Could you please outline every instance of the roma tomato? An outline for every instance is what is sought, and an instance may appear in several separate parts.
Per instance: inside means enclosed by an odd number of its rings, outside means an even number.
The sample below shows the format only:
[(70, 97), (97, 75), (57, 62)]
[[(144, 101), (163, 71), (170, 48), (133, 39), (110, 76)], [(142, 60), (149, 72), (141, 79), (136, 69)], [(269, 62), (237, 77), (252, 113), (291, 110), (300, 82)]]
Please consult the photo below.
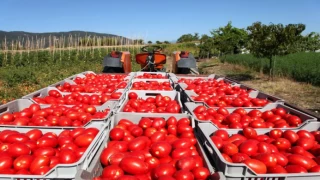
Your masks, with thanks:
[(124, 157), (120, 163), (119, 166), (124, 172), (135, 175), (136, 174), (144, 174), (148, 172), (149, 171), (148, 167), (146, 163), (140, 159), (135, 157)]
[(110, 165), (108, 166), (103, 169), (101, 177), (103, 178), (112, 179), (116, 179), (124, 175), (124, 171), (118, 166), (116, 165)]
[(242, 162), (244, 163), (254, 171), (255, 173), (260, 174), (266, 174), (267, 170), (267, 169), (266, 165), (262, 162), (258, 160), (254, 159), (248, 159)]
[(172, 146), (167, 142), (163, 142), (163, 141), (161, 142), (156, 142), (151, 145), (150, 150), (153, 155), (158, 158), (163, 158), (169, 156), (170, 152), (171, 154)]

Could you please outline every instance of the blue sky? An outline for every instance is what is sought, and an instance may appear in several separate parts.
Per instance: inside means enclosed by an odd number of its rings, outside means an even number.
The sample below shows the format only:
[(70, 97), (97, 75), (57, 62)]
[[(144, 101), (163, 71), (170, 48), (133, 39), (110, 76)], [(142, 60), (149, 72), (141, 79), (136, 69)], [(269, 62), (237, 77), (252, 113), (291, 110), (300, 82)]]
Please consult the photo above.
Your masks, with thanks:
[(175, 40), (183, 34), (197, 32), (200, 34), (207, 34), (213, 29), (226, 25), (228, 21), (232, 21), (232, 24), (237, 27), (244, 28), (259, 20), (263, 23), (301, 23), (306, 24), (307, 28), (305, 33), (313, 31), (320, 32), (320, 0), (233, 0), (222, 0), (218, 1), (214, 0), (163, 0), (159, 1), (149, 0), (118, 0), (114, 1), (106, 0), (1, 0), (0, 23), (0, 30), (11, 31), (48, 32), (79, 30), (90, 31), (115, 34), (133, 38), (142, 37), (147, 40), (158, 40), (162, 41), (167, 40), (171, 41)]

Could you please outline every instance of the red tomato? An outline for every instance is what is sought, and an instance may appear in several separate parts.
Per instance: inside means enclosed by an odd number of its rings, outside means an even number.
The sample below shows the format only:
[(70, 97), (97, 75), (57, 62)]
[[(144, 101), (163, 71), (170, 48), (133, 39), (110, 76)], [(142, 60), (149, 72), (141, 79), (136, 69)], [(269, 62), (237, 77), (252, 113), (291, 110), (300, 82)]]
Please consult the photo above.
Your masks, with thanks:
[(190, 149), (186, 148), (176, 148), (178, 149), (174, 149), (171, 154), (172, 158), (175, 159), (179, 159), (184, 157), (188, 157), (191, 156), (192, 151)]
[(287, 172), (288, 173), (307, 173), (308, 171), (304, 168), (302, 166), (296, 165), (289, 165), (285, 167), (285, 169)]
[(293, 154), (288, 156), (289, 164), (296, 165), (298, 165), (308, 170), (317, 165), (317, 163), (313, 160), (310, 158), (300, 155), (296, 154)]
[(254, 171), (255, 173), (260, 174), (266, 174), (267, 170), (267, 169), (266, 165), (262, 162), (258, 160), (254, 159), (248, 159), (242, 162), (244, 163)]
[(214, 136), (220, 137), (221, 139), (225, 141), (226, 139), (227, 141), (229, 136), (226, 130), (217, 130), (216, 132), (215, 130)]
[(313, 139), (305, 138), (300, 138), (296, 141), (296, 145), (299, 146), (303, 147), (305, 150), (309, 150), (315, 145), (315, 141)]
[(110, 165), (108, 166), (103, 169), (101, 177), (104, 178), (116, 179), (124, 175), (124, 172), (119, 166), (115, 165)]
[(315, 166), (310, 169), (309, 168), (309, 172), (314, 172), (319, 173), (320, 171), (320, 165), (316, 165), (318, 166)]
[(53, 156), (56, 154), (56, 150), (54, 148), (50, 147), (42, 147), (44, 148), (40, 148), (36, 149), (33, 155), (36, 156), (50, 156), (48, 157)]
[(192, 157), (184, 157), (186, 158), (182, 158), (178, 160), (176, 164), (176, 168), (180, 169), (181, 170), (186, 170), (190, 171), (195, 168), (195, 159)]
[(291, 143), (286, 139), (284, 138), (280, 138), (276, 139), (273, 143), (273, 145), (275, 145), (278, 149), (280, 151), (285, 151), (291, 147)]
[(284, 138), (288, 140), (289, 140), (289, 142), (293, 144), (294, 143), (299, 139), (298, 133), (297, 135), (294, 131), (290, 130), (286, 130), (283, 134), (283, 138)]
[(180, 171), (176, 171), (173, 176), (176, 180), (183, 180), (181, 179), (186, 180), (193, 180), (194, 178), (193, 174), (189, 171), (187, 170), (178, 170)]
[(27, 135), (30, 139), (31, 140), (36, 141), (43, 135), (41, 130), (37, 129), (34, 129), (29, 131), (26, 133), (26, 137)]
[(150, 151), (155, 157), (160, 158), (167, 157), (171, 153), (172, 147), (168, 142), (156, 142), (152, 144), (150, 148)]
[(142, 150), (146, 148), (147, 147), (149, 142), (149, 138), (148, 138), (144, 136), (139, 136), (141, 137), (138, 137), (129, 142), (128, 146), (129, 150), (134, 151), (138, 150)]
[(119, 166), (124, 172), (135, 175), (136, 174), (143, 174), (147, 173), (149, 169), (148, 168), (147, 164), (143, 161), (138, 158), (134, 157), (124, 157), (120, 163)]
[(83, 134), (78, 136), (77, 137), (74, 141), (75, 144), (80, 147), (88, 147), (94, 139), (96, 137), (93, 135), (87, 134)]
[(59, 160), (60, 163), (65, 164), (69, 164), (73, 163), (77, 161), (77, 158), (75, 152), (69, 149), (64, 149), (60, 151)]
[(192, 171), (193, 174), (195, 179), (207, 179), (209, 177), (210, 173), (208, 169), (203, 167), (196, 167), (198, 168), (194, 168)]
[(223, 145), (221, 149), (222, 153), (224, 153), (230, 156), (231, 156), (239, 152), (238, 147), (232, 143), (227, 143)]
[(11, 143), (19, 143), (17, 142), (23, 143), (27, 142), (29, 140), (28, 136), (18, 133), (20, 134), (12, 134), (8, 135), (4, 142)]
[(276, 155), (269, 153), (270, 154), (266, 153), (262, 153), (264, 154), (260, 154), (256, 156), (255, 155), (255, 159), (256, 159), (262, 162), (268, 167), (273, 167), (277, 165), (277, 160)]
[(28, 170), (34, 158), (33, 156), (29, 155), (24, 155), (17, 157), (14, 161), (13, 163), (14, 169), (18, 171), (24, 169), (24, 170)]
[(314, 140), (315, 140), (315, 138), (311, 133), (306, 130), (299, 130), (297, 133), (297, 135), (301, 138), (308, 138)]
[(247, 154), (241, 153), (237, 153), (233, 155), (232, 158), (232, 162), (235, 163), (241, 163), (245, 160), (250, 159), (250, 158)]
[(17, 157), (23, 155), (29, 155), (31, 152), (30, 148), (25, 144), (23, 143), (13, 143), (15, 144), (10, 144), (8, 148), (8, 153), (13, 157)]
[(55, 138), (51, 138), (43, 136), (44, 137), (39, 138), (37, 141), (37, 145), (39, 148), (42, 147), (53, 147), (53, 148), (57, 146), (58, 142), (59, 141)]
[(148, 118), (142, 118), (139, 122), (139, 126), (144, 129), (146, 129), (150, 127), (151, 127), (152, 123), (152, 121)]
[(137, 93), (133, 92), (129, 92), (128, 96), (130, 100), (131, 99), (138, 99), (138, 97)]
[(153, 173), (153, 177), (157, 179), (162, 176), (173, 176), (176, 171), (176, 168), (174, 167), (170, 164), (160, 164), (159, 166), (154, 169)]
[(256, 130), (250, 127), (246, 127), (248, 128), (244, 128), (243, 131), (244, 136), (249, 139), (254, 139), (257, 135), (257, 134)]
[(13, 164), (13, 159), (9, 156), (4, 155), (6, 156), (1, 156), (0, 161), (0, 170), (5, 170), (11, 168), (14, 163)]
[(250, 156), (255, 155), (258, 151), (258, 146), (257, 146), (259, 142), (254, 140), (248, 140), (244, 142), (239, 146), (239, 152), (246, 154)]
[(38, 168), (41, 167), (45, 166), (49, 166), (50, 162), (50, 158), (46, 156), (38, 156), (36, 157), (35, 157), (30, 166), (30, 171), (31, 173), (35, 173)]
[(282, 166), (278, 165), (272, 167), (269, 167), (267, 170), (268, 173), (283, 174), (287, 173), (286, 169)]
[(274, 129), (269, 132), (269, 137), (275, 139), (281, 138), (283, 133), (282, 130), (278, 129)]

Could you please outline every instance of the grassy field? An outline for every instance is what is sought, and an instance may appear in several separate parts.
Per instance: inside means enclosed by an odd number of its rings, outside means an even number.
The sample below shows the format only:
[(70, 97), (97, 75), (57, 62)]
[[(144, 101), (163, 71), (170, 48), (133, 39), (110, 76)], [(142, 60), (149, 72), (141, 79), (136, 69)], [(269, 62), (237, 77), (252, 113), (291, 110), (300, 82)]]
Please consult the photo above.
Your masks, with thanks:
[[(52, 52), (47, 50), (45, 51), (19, 52), (20, 53), (12, 52), (0, 52), (0, 95), (0, 99), (1, 103), (5, 103), (11, 100), (19, 98), (27, 94), (62, 80), (72, 75), (85, 71), (102, 72), (102, 58), (112, 50), (104, 47), (103, 49), (83, 50), (64, 50)], [(128, 47), (121, 50), (129, 50), (133, 57), (140, 49)], [(133, 62), (133, 71), (137, 71), (139, 67)]]
[[(284, 77), (291, 78), (297, 81), (310, 83), (314, 85), (320, 85), (320, 53), (307, 52), (309, 53), (301, 53), (291, 54), (281, 57), (276, 57), (275, 66), (275, 75), (279, 77)], [(264, 73), (268, 73), (269, 63), (269, 59), (260, 59), (256, 58), (249, 54), (244, 55), (231, 55), (227, 56), (225, 61), (229, 63), (242, 65), (250, 68), (251, 69), (259, 72), (261, 69)]]

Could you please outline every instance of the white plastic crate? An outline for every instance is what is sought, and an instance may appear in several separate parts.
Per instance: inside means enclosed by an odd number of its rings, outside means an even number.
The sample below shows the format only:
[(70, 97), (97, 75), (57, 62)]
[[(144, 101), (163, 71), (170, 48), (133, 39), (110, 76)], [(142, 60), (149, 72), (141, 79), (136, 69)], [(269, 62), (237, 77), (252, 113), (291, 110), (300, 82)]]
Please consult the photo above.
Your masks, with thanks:
[[(8, 113), (12, 113), (21, 111), (26, 108), (35, 103), (27, 99), (18, 99), (13, 101), (12, 101), (0, 106), (0, 116), (3, 114)], [(109, 113), (104, 118), (100, 119), (93, 119), (90, 121), (96, 121), (100, 123), (102, 123), (107, 120), (108, 117), (111, 116), (117, 106), (118, 102), (116, 101), (107, 101), (103, 106), (97, 107), (96, 108), (97, 111), (100, 112), (104, 111), (106, 109), (110, 109)], [(23, 127), (28, 127), (41, 128), (45, 126), (20, 126)], [(50, 107), (50, 105), (40, 105), (41, 109), (42, 108)], [(63, 128), (60, 126), (52, 126), (49, 128)], [(3, 126), (14, 127), (14, 125), (1, 125)], [(69, 105), (67, 105), (65, 106), (68, 107), (73, 107)], [(83, 127), (87, 127), (88, 123)], [(73, 128), (75, 127), (71, 127), (69, 128)]]
[[(98, 133), (93, 141), (89, 146), (79, 161), (71, 164), (59, 164), (53, 168), (48, 172), (44, 175), (28, 175), (0, 174), (0, 179), (7, 180), (30, 179), (76, 179), (76, 174), (79, 170), (87, 168), (94, 157), (96, 153), (99, 149), (102, 143), (105, 139), (108, 134), (109, 134), (110, 126), (92, 121), (86, 128), (93, 127), (99, 129), (99, 133)], [(0, 126), (0, 131), (7, 130), (14, 130), (23, 133), (36, 128), (30, 127), (4, 127)], [(39, 129), (44, 133), (49, 132), (57, 133), (55, 134), (60, 134), (63, 130), (68, 129), (75, 129), (75, 127), (71, 128), (63, 128), (55, 129), (47, 127)]]
[[(293, 128), (284, 128), (287, 129), (301, 129), (305, 127), (307, 125), (312, 122), (316, 122), (317, 120), (317, 118), (310, 115), (304, 113), (296, 109), (291, 108), (282, 104), (279, 104), (271, 103), (266, 106), (262, 108), (255, 108), (263, 112), (274, 109), (275, 108), (283, 108), (285, 109), (287, 113), (298, 116), (302, 121), (302, 122), (299, 127)], [(209, 121), (199, 120), (198, 120), (194, 112), (193, 112), (195, 108), (204, 104), (199, 104), (188, 102), (183, 104), (185, 104), (185, 110), (186, 110), (188, 114), (192, 115), (195, 119), (196, 120), (196, 124), (199, 123), (206, 123)], [(231, 113), (237, 109), (239, 108), (227, 108), (228, 112)], [(247, 109), (243, 108), (248, 112), (249, 112), (253, 110), (254, 109)], [(219, 107), (215, 108), (213, 109), (218, 109)]]
[[(218, 149), (214, 144), (210, 138), (213, 133), (219, 129), (209, 123), (201, 123), (197, 125), (197, 130), (199, 139), (205, 150), (206, 148), (212, 155), (207, 157), (211, 159), (211, 162), (215, 162), (212, 166), (217, 168), (217, 170), (222, 172), (222, 179), (235, 180), (246, 180), (259, 179), (274, 180), (272, 179), (279, 180), (305, 180), (303, 179), (320, 180), (320, 173), (303, 173), (301, 174), (297, 173), (275, 174), (257, 174), (247, 166), (243, 163), (230, 163), (225, 160), (222, 155)], [(302, 129), (312, 131), (319, 130), (320, 126), (320, 122), (311, 122)], [(242, 132), (242, 129), (236, 130), (232, 130), (228, 129), (227, 131), (229, 135), (238, 134)], [(258, 135), (267, 133), (271, 131), (271, 129), (256, 129)], [(296, 132), (299, 130), (292, 130)]]
[[(131, 91), (127, 91), (125, 96), (126, 98), (126, 100), (121, 104), (116, 112), (117, 113), (121, 112), (122, 113), (133, 114), (130, 112), (123, 112), (124, 107), (129, 100), (128, 95), (131, 92), (135, 92), (138, 96), (138, 98), (146, 99), (149, 97), (154, 97), (158, 95), (167, 96), (171, 98), (172, 99), (176, 100), (181, 108), (181, 109), (180, 113), (184, 113), (183, 107), (180, 98), (180, 93), (175, 91), (147, 91), (133, 90), (129, 90)], [(154, 114), (165, 114), (163, 113), (151, 113)], [(137, 114), (146, 114), (144, 113), (134, 113)], [(177, 114), (173, 114), (171, 115), (175, 115)]]
[[(58, 88), (52, 87), (47, 87), (34, 92), (22, 97), (22, 99), (27, 99), (31, 101), (36, 104), (38, 104), (37, 102), (32, 99), (35, 97), (40, 97), (42, 98), (48, 96), (49, 91), (51, 90), (55, 90), (57, 91), (63, 96), (71, 94), (71, 92), (62, 92), (57, 89)], [(108, 102), (111, 101), (118, 101), (118, 104), (122, 104), (125, 99), (125, 94), (126, 90), (122, 89), (119, 89), (113, 92), (121, 92), (122, 94), (119, 99), (114, 99), (110, 100), (105, 103), (101, 105), (95, 105), (96, 108), (103, 107), (101, 108), (108, 106)], [(99, 95), (99, 93), (79, 93), (82, 95)], [(47, 104), (40, 104), (43, 105), (49, 105)]]
[[(76, 179), (83, 180), (93, 179), (94, 177), (99, 176), (102, 174), (103, 168), (101, 163), (100, 162), (100, 155), (105, 147), (109, 140), (109, 134), (104, 141), (104, 146), (100, 146), (100, 148), (97, 152), (94, 158), (88, 167), (79, 171), (76, 176)], [(116, 114), (110, 118), (109, 124), (111, 127), (111, 129), (118, 124), (118, 122), (122, 119), (127, 119), (131, 121), (136, 124), (138, 124), (138, 123), (142, 117), (161, 117), (167, 120), (171, 115), (164, 114), (162, 115), (148, 114), (143, 116), (134, 114), (128, 115), (130, 114)], [(205, 165), (209, 170), (211, 174), (213, 174), (215, 170), (212, 166), (202, 146), (201, 146), (198, 141), (197, 146), (199, 154), (203, 157)], [(184, 114), (178, 114), (173, 117), (176, 117), (178, 121), (181, 118), (188, 118), (193, 122), (193, 121), (192, 117)], [(194, 122), (193, 124), (192, 122), (192, 127), (194, 127)]]
[(133, 84), (133, 83), (138, 82), (147, 82), (145, 83), (152, 82), (157, 82), (161, 83), (165, 82), (169, 82), (172, 88), (173, 91), (175, 87), (175, 85), (171, 79), (154, 79), (156, 80), (152, 79), (132, 79), (130, 82), (130, 84), (128, 90), (130, 90), (132, 88)]
[[(252, 91), (249, 93), (249, 97), (252, 98), (265, 99), (271, 102), (272, 103), (277, 103), (284, 104), (284, 100), (275, 96), (269, 95), (262, 92), (256, 91)], [(198, 94), (191, 90), (186, 90), (182, 92), (183, 102), (187, 102), (202, 103), (209, 107), (209, 105), (202, 101), (197, 101), (193, 100), (192, 96), (199, 96)], [(245, 108), (261, 108), (259, 107), (242, 107)], [(226, 95), (228, 96), (232, 96), (237, 97), (237, 95)], [(231, 107), (226, 107), (229, 108)]]

